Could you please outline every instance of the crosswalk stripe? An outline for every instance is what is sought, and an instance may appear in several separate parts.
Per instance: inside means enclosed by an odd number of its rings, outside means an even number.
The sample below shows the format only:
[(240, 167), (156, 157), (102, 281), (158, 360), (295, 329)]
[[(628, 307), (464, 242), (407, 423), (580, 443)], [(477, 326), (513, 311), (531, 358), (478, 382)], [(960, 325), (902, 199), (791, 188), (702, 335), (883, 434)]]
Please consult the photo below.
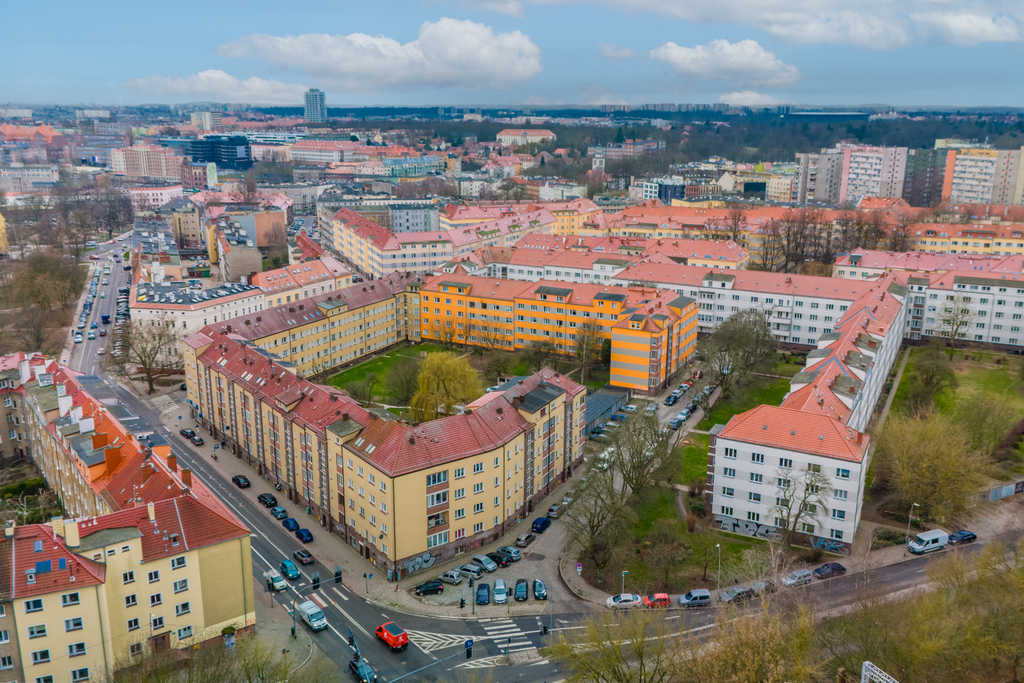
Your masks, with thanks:
[(310, 596), (314, 602), (316, 602), (322, 609), (326, 608), (327, 604), (325, 600), (316, 593), (311, 593)]

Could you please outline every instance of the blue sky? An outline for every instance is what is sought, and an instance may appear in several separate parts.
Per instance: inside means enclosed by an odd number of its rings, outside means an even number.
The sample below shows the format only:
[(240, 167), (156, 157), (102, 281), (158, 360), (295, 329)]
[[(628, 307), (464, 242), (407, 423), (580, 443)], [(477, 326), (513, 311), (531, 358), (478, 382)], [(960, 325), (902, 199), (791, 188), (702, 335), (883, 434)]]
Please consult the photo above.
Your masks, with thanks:
[(324, 89), (329, 105), (384, 105), (696, 102), (933, 105), (955, 106), (1024, 105), (1024, 81), (1019, 77), (1024, 36), (1024, 6), (1008, 0), (856, 0), (440, 0), (383, 2), (311, 0), (299, 3), (257, 0), (183, 4), (74, 1), (46, 3), (47, 20), (40, 24), (38, 3), (7, 3), (4, 40), (0, 48), (0, 97), (7, 103), (121, 104), (204, 101), (298, 104), (306, 87)]

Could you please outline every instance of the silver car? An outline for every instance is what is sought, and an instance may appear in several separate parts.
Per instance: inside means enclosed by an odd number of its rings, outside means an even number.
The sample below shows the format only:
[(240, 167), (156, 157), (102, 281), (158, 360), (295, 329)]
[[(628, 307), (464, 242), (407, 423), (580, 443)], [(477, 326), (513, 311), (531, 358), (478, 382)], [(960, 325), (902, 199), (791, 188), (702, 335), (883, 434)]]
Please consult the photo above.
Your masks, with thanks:
[(497, 553), (503, 554), (507, 556), (514, 562), (518, 561), (522, 558), (522, 554), (519, 549), (509, 546), (502, 546), (497, 549)]
[(809, 570), (805, 569), (799, 569), (787, 574), (782, 580), (783, 584), (790, 587), (808, 584), (812, 582), (813, 576)]
[(475, 579), (480, 579), (484, 572), (480, 566), (475, 564), (464, 564), (454, 569), (462, 574), (470, 576)]
[(462, 582), (463, 578), (459, 570), (450, 570), (441, 574), (438, 578), (443, 582), (448, 583), (453, 585), (457, 585)]

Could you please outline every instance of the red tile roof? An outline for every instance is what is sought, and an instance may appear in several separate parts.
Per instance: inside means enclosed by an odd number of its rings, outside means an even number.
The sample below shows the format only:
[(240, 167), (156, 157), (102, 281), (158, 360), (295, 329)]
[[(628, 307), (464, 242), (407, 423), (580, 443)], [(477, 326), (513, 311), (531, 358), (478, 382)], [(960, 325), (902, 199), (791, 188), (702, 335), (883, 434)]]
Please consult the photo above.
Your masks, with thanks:
[(826, 415), (807, 412), (784, 407), (761, 405), (733, 417), (717, 436), (722, 439), (728, 439), (791, 450), (854, 462), (862, 462), (865, 455), (870, 437), (847, 427), (840, 421)]
[[(79, 556), (67, 549), (63, 538), (55, 536), (48, 525), (35, 524), (15, 527), (12, 539), (3, 538), (2, 554), (9, 556), (11, 588), (10, 594), (12, 599), (21, 599), (44, 595), (65, 590), (80, 589), (102, 584), (105, 578), (105, 565)], [(27, 582), (29, 572), (33, 576), (34, 583)], [(48, 563), (49, 571), (39, 571)], [(65, 568), (59, 567), (62, 559)], [(37, 541), (40, 550), (36, 553)]]

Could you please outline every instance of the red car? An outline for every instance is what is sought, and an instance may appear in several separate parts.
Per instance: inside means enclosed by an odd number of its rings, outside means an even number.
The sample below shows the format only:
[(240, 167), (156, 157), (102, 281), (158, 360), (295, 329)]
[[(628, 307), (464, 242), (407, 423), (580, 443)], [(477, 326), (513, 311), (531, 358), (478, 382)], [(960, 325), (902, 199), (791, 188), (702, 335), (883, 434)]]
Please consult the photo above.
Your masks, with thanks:
[(394, 622), (390, 621), (377, 627), (375, 632), (376, 636), (386, 644), (391, 650), (396, 652), (405, 650), (408, 645), (408, 637), (406, 632)]
[(647, 607), (667, 607), (672, 603), (667, 593), (655, 593), (655, 594), (644, 596), (644, 605)]

